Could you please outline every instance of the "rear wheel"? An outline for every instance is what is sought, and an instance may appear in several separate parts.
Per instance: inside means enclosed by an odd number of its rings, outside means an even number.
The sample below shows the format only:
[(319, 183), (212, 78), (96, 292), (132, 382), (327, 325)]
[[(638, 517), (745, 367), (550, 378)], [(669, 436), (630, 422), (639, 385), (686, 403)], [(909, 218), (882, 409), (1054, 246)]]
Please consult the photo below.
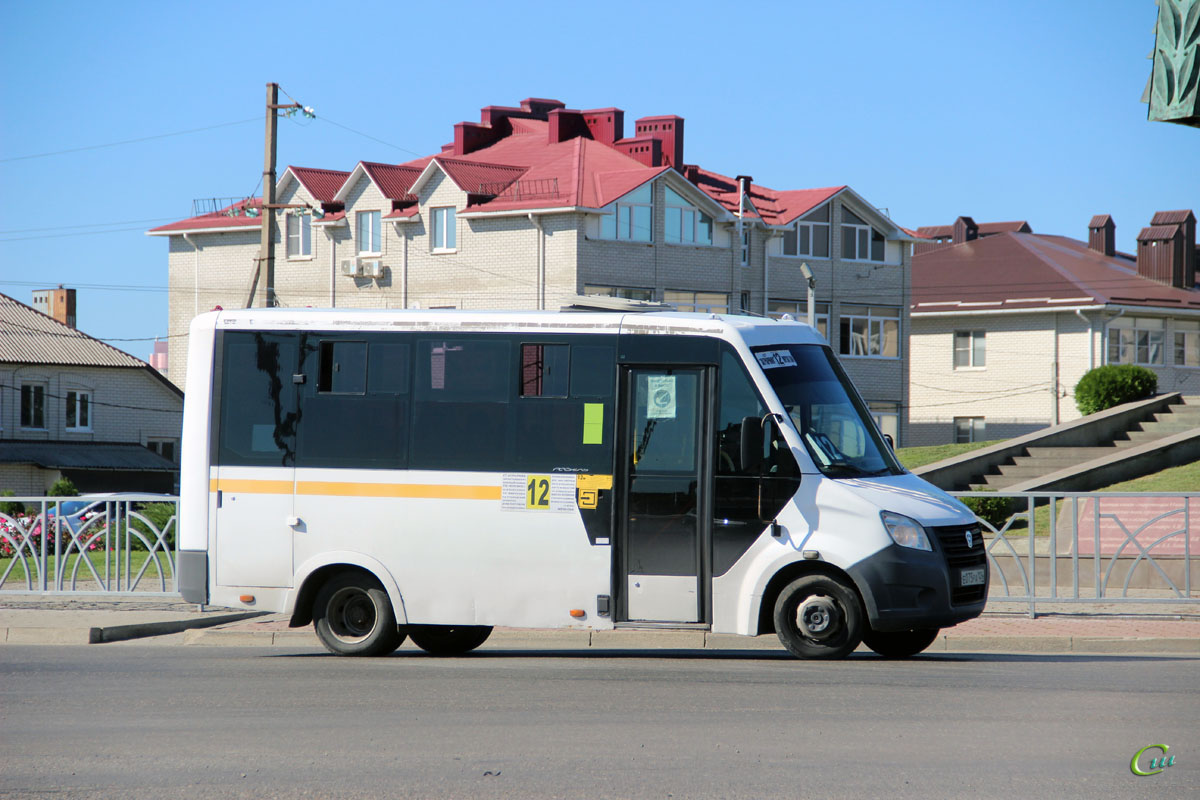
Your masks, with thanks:
[(391, 602), (382, 585), (372, 576), (356, 572), (341, 572), (329, 579), (321, 588), (314, 601), (313, 615), (316, 634), (328, 651), (340, 656), (378, 656), (390, 654), (403, 642), (405, 636), (397, 626)]
[(863, 641), (869, 648), (881, 656), (894, 659), (907, 658), (922, 652), (934, 642), (941, 630), (937, 628), (928, 628), (903, 631), (885, 632), (869, 631), (864, 634)]
[(452, 656), (464, 654), (478, 647), (485, 642), (494, 628), (487, 626), (452, 626), (430, 625), (414, 625), (409, 627), (408, 634), (413, 642), (431, 655), (440, 656)]
[(837, 579), (823, 575), (810, 575), (794, 580), (783, 589), (775, 603), (774, 620), (777, 634), (783, 644), (792, 654), (804, 659), (834, 659), (843, 658), (855, 649), (862, 640), (863, 618), (862, 606), (854, 589)]

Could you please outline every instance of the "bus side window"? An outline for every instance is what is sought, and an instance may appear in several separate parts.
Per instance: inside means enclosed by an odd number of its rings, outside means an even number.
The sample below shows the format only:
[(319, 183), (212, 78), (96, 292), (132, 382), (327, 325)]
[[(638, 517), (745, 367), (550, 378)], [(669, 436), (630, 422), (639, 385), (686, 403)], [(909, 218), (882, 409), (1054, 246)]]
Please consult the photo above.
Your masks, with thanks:
[(506, 468), (511, 428), (509, 419), (513, 370), (510, 341), (493, 338), (425, 339), (417, 342), (410, 468), (474, 471), (499, 471)]
[(409, 401), (407, 394), (410, 364), (408, 343), (394, 341), (394, 337), (372, 337), (366, 340), (323, 339), (304, 350), (310, 358), (316, 356), (316, 381), (302, 388), (297, 467), (325, 467), (402, 468), (407, 465), (408, 449)]
[(523, 342), (521, 346), (520, 385), (514, 408), (516, 433), (511, 469), (538, 471), (568, 468), (599, 473), (611, 473), (613, 444), (611, 429), (614, 411), (612, 400), (615, 370), (615, 348), (608, 346)]
[(740, 448), (740, 429), (742, 420), (746, 417), (760, 418), (767, 412), (764, 406), (740, 361), (733, 352), (727, 350), (722, 354), (719, 399), (716, 429), (717, 436), (716, 471), (717, 475), (757, 475), (757, 467), (748, 471), (742, 466)]
[(290, 377), (297, 365), (297, 337), (285, 334), (225, 332), (220, 370), (220, 402), (219, 443), (216, 462), (224, 465), (291, 466), (295, 455), (295, 436), (298, 419), (295, 388)]

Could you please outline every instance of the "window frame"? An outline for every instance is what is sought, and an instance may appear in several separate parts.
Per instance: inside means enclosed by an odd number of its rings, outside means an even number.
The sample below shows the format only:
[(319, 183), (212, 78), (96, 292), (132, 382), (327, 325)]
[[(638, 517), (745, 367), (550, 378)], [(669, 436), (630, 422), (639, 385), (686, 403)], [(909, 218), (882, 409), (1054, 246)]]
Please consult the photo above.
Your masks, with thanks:
[[(664, 244), (712, 247), (713, 243), (713, 218), (669, 187), (664, 187)], [(670, 219), (673, 211), (679, 212), (676, 224), (672, 226)], [(707, 229), (707, 240), (700, 238), (699, 234), (702, 229)], [(674, 238), (672, 234), (672, 227), (676, 228)], [(672, 195), (677, 198), (677, 202), (673, 202)], [(686, 230), (690, 227), (691, 231)]]
[[(46, 381), (23, 381), (21, 385), (19, 403), (18, 427), (23, 430), (40, 431), (47, 431), (47, 401), (48, 397)], [(27, 388), (29, 392), (28, 409), (27, 411)], [(36, 424), (40, 419), (40, 424)], [(35, 409), (37, 413), (35, 418)]]
[[(1105, 340), (1105, 364), (1132, 364), (1150, 367), (1155, 366), (1166, 367), (1166, 319), (1153, 317), (1121, 317), (1109, 321), (1106, 327)], [(1133, 354), (1133, 360), (1126, 360), (1121, 355), (1128, 350)], [(1157, 346), (1157, 359), (1150, 357)], [(1144, 348), (1145, 359), (1141, 356)], [(1115, 352), (1117, 359), (1113, 358)]]
[[(841, 256), (842, 260), (873, 263), (886, 263), (886, 238), (869, 223), (850, 209), (842, 206), (842, 251)], [(847, 250), (850, 242), (854, 243), (854, 255), (847, 255)], [(879, 257), (875, 258), (875, 245), (878, 240), (879, 246)], [(861, 257), (860, 252), (865, 247), (867, 257)], [(848, 215), (858, 222), (848, 221)], [(852, 236), (847, 235), (848, 230), (852, 232)]]
[[(356, 240), (357, 256), (382, 256), (381, 211), (376, 210), (372, 211), (356, 211)], [(374, 249), (364, 249), (364, 238), (366, 246), (374, 245)], [(365, 228), (366, 236), (364, 237), (364, 220), (366, 220)]]
[[(1200, 321), (1194, 320), (1172, 320), (1173, 365), (1185, 369), (1193, 369), (1200, 368)], [(1190, 352), (1193, 360), (1189, 363), (1188, 358)]]
[[(779, 320), (784, 314), (791, 314), (796, 321), (807, 323), (807, 301), (794, 300), (782, 298), (771, 298), (768, 303), (768, 310), (767, 317)], [(830, 314), (830, 302), (815, 302), (815, 310), (814, 319), (818, 333), (828, 342), (828, 333)]]
[(615, 297), (645, 302), (654, 302), (654, 288), (610, 286), (591, 284), (585, 284), (583, 288), (583, 295)]
[[(952, 365), (954, 370), (982, 370), (986, 368), (986, 330), (976, 329), (972, 330), (955, 330), (952, 335)], [(960, 338), (965, 338), (967, 345), (965, 349), (959, 346)], [(964, 363), (960, 363), (960, 352), (965, 356)]]
[[(890, 360), (897, 360), (903, 357), (902, 344), (903, 339), (902, 318), (902, 309), (894, 306), (853, 305), (842, 305), (838, 316), (839, 326), (839, 356), (847, 358), (868, 358)], [(896, 323), (896, 334), (895, 355), (887, 355), (883, 353), (870, 353), (870, 344), (877, 335), (883, 351), (883, 344), (886, 340), (886, 324), (889, 320)], [(853, 320), (866, 320), (866, 332), (867, 352), (854, 354), (852, 345), (854, 340)], [(896, 316), (880, 314), (876, 316), (876, 311), (894, 311)], [(866, 309), (866, 316), (846, 309), (859, 309)], [(845, 327), (847, 335), (842, 335)], [(878, 332), (875, 331), (878, 322)]]
[[(291, 211), (285, 215), (284, 235), (286, 246), (286, 256), (288, 260), (309, 260), (313, 258), (312, 246), (311, 215), (307, 213)], [(292, 227), (295, 222), (297, 229), (294, 233)], [(293, 241), (297, 245), (293, 251)]]
[[(85, 389), (68, 389), (64, 397), (64, 430), (69, 433), (84, 433), (93, 431), (93, 392)], [(79, 424), (81, 416), (84, 424)]]
[[(645, 183), (603, 207), (600, 212), (599, 231), (598, 238), (608, 241), (625, 241), (637, 243), (654, 243), (654, 188), (652, 183)], [(633, 235), (637, 228), (635, 224), (639, 215), (637, 209), (648, 209), (648, 225), (645, 239)], [(611, 235), (605, 231), (610, 219), (612, 228)], [(644, 194), (649, 194), (649, 202), (644, 201)], [(622, 236), (622, 226), (626, 230)], [(622, 224), (623, 211), (625, 219)], [(634, 195), (638, 195), (635, 199), (631, 199)]]
[[(800, 257), (827, 260), (831, 258), (831, 233), (832, 229), (830, 203), (826, 203), (800, 217), (785, 229), (781, 245), (781, 254), (786, 257)], [(823, 229), (824, 237), (824, 255), (818, 254), (816, 246), (818, 229)], [(789, 235), (793, 238), (794, 252), (789, 254), (787, 244)], [(807, 235), (807, 249), (800, 247), (805, 238), (801, 236), (802, 229)]]
[[(663, 302), (674, 305), (677, 311), (687, 313), (702, 313), (729, 314), (729, 302), (730, 298), (728, 293), (703, 291), (699, 290), (682, 290), (666, 289), (663, 295)], [(698, 302), (701, 295), (724, 298), (724, 304), (702, 303)], [(681, 295), (691, 295), (691, 302), (685, 302), (682, 297), (677, 301), (669, 299), (670, 294)]]
[(455, 206), (441, 206), (430, 208), (431, 228), (430, 234), (431, 248), (432, 253), (453, 253), (457, 251), (457, 215)]
[[(981, 441), (986, 441), (986, 416), (963, 416), (953, 418), (954, 434), (954, 443), (969, 443)], [(961, 438), (960, 434), (964, 424), (967, 438)]]

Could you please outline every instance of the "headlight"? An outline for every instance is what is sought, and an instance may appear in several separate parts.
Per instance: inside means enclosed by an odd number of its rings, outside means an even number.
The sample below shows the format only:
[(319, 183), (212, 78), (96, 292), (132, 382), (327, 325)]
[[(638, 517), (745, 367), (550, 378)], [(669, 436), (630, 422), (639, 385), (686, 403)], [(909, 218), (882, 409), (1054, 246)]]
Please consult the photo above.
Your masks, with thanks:
[(883, 511), (880, 515), (885, 528), (895, 543), (902, 546), (920, 550), (931, 551), (931, 545), (925, 530), (921, 524), (910, 518), (893, 512)]

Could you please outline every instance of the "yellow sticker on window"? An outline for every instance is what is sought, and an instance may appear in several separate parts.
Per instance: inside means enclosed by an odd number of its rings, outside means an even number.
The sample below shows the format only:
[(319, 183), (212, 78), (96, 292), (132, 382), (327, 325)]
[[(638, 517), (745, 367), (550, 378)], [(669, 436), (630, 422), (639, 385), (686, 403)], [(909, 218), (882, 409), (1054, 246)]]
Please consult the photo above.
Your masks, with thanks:
[(603, 444), (604, 408), (603, 403), (584, 403), (583, 435), (582, 444)]

